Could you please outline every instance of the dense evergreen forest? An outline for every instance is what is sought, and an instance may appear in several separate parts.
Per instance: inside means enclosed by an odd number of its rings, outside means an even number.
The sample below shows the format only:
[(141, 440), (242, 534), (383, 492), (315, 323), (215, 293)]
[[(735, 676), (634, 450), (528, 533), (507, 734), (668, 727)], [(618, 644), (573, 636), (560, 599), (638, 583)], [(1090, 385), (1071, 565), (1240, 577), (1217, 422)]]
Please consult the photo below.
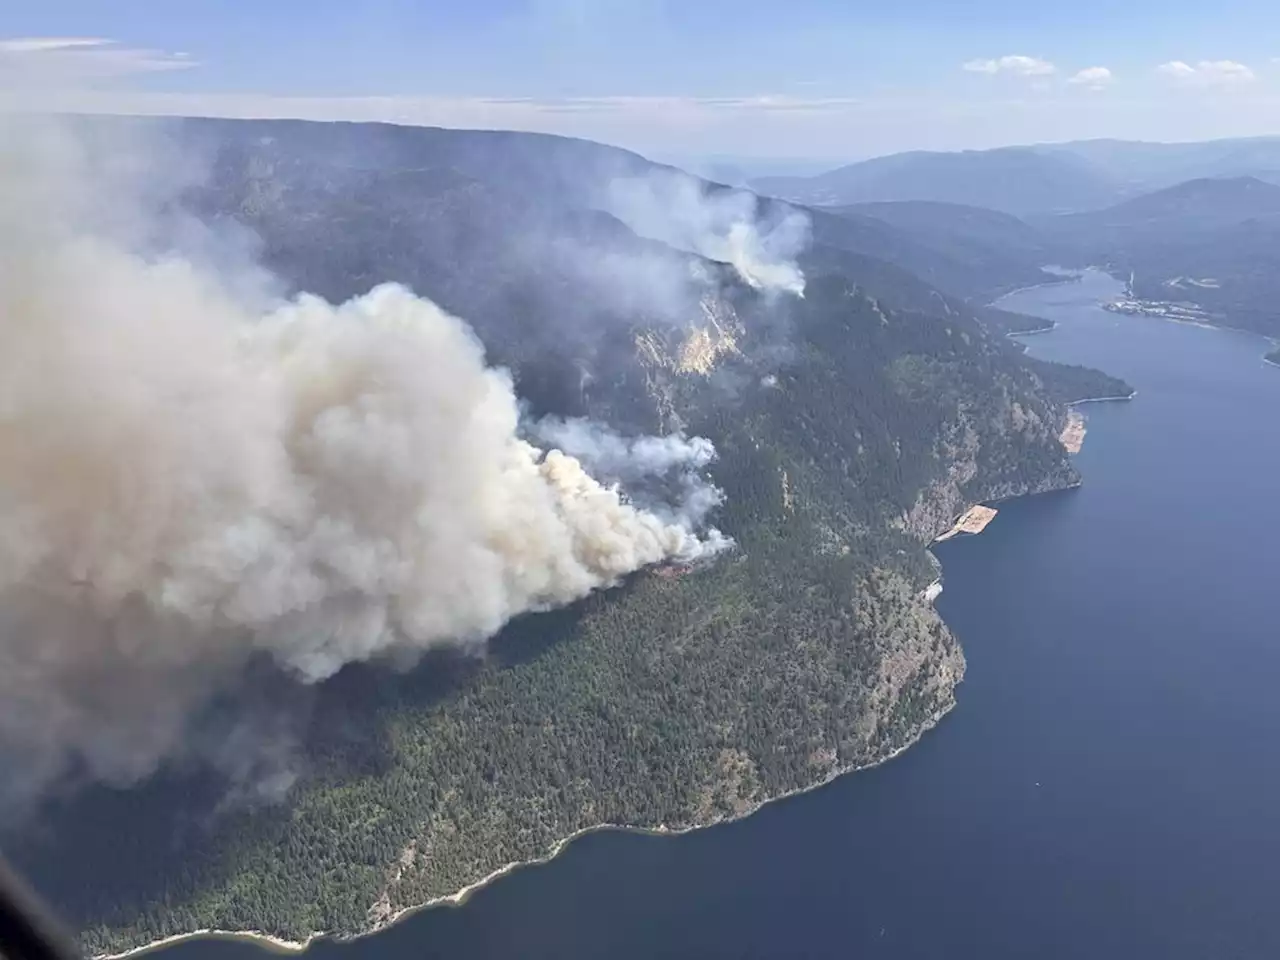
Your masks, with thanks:
[(1003, 310), (993, 307), (988, 307), (981, 314), (984, 324), (989, 331), (998, 335), (1012, 336), (1047, 332), (1053, 329), (1053, 323), (1045, 319)]
[(1025, 361), (1041, 378), (1048, 396), (1058, 403), (1069, 404), (1088, 399), (1110, 399), (1130, 397), (1134, 392), (1133, 387), (1121, 379), (1084, 366), (1053, 363), (1029, 357)]
[[(342, 298), (381, 280), (401, 280), (472, 321), (493, 357), (511, 365), (522, 393), (539, 412), (594, 415), (624, 428), (690, 431), (717, 444), (711, 475), (727, 496), (715, 520), (737, 547), (705, 565), (650, 570), (568, 609), (512, 622), (482, 653), (438, 652), (403, 673), (379, 665), (353, 666), (319, 688), (302, 688), (264, 663), (243, 696), (279, 716), (296, 783), (273, 803), (233, 795), (209, 772), (176, 766), (127, 791), (98, 787), (54, 803), (10, 842), (14, 855), (82, 931), (87, 951), (110, 952), (190, 929), (260, 930), (289, 938), (366, 932), (405, 907), (454, 892), (508, 862), (544, 856), (563, 836), (604, 823), (678, 829), (740, 815), (765, 800), (883, 758), (909, 743), (951, 706), (965, 663), (956, 641), (921, 592), (936, 573), (924, 546), (969, 503), (1067, 487), (1079, 481), (1057, 438), (1069, 399), (1130, 391), (1097, 372), (1031, 362), (972, 311), (905, 280), (895, 304), (895, 270), (831, 246), (815, 250), (804, 298), (761, 296), (713, 262), (698, 265), (715, 283), (680, 322), (603, 297), (561, 253), (572, 243), (685, 264), (690, 255), (642, 242), (615, 221), (564, 199), (524, 193), (469, 162), (465, 150), (428, 150), (409, 167), (364, 166), (341, 177), (306, 161), (307, 148), (281, 159), (293, 126), (284, 126), (260, 149), (243, 136), (225, 156), (210, 191), (193, 199), (206, 217), (233, 219), (260, 239), (262, 259), (288, 286)], [(569, 150), (553, 138), (530, 138), (506, 156), (537, 168), (537, 149)], [(714, 363), (684, 363), (692, 342), (717, 344)], [(512, 246), (516, 228), (540, 242)]]

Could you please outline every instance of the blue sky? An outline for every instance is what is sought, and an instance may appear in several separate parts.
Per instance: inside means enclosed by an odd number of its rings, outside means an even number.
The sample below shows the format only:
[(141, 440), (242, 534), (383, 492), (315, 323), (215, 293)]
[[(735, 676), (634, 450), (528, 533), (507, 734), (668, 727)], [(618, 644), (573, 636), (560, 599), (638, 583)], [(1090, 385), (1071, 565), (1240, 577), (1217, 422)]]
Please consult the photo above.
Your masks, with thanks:
[(1184, 139), (1280, 132), (1280, 4), (1248, 0), (1212, 4), (1149, 0), (1039, 4), (1006, 0), (853, 0), (453, 0), (449, 2), (292, 0), (44, 0), (7, 11), (0, 27), (0, 97), (61, 108), (366, 119), (548, 130), (617, 142), (653, 154), (849, 159), (903, 149), (947, 149), (1096, 136)]

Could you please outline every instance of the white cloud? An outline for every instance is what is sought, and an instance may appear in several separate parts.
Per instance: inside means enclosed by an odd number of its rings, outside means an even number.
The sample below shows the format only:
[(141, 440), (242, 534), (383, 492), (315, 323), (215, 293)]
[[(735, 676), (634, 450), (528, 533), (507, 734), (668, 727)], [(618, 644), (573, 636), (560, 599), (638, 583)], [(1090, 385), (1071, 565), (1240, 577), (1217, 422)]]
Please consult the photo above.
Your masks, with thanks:
[(110, 41), (99, 38), (17, 38), (0, 40), (0, 54), (30, 54), (98, 47), (109, 45)]
[(975, 59), (962, 64), (962, 69), (969, 72), (993, 75), (1004, 72), (1022, 76), (1044, 76), (1056, 73), (1055, 65), (1043, 59), (1022, 55), (1007, 55), (996, 59)]
[(1254, 71), (1245, 64), (1229, 60), (1213, 61), (1204, 60), (1194, 65), (1181, 61), (1172, 61), (1162, 64), (1156, 68), (1158, 73), (1181, 85), (1199, 87), (1230, 87), (1249, 83), (1257, 79)]
[(1096, 66), (1082, 69), (1070, 77), (1067, 82), (1073, 85), (1082, 86), (1093, 91), (1101, 91), (1110, 85), (1115, 80), (1112, 71), (1106, 67)]
[(0, 39), (0, 79), (16, 76), (21, 79), (45, 81), (49, 80), (76, 81), (185, 69), (198, 64), (186, 53), (172, 53), (158, 50), (129, 47), (105, 38), (67, 37), (23, 37)]

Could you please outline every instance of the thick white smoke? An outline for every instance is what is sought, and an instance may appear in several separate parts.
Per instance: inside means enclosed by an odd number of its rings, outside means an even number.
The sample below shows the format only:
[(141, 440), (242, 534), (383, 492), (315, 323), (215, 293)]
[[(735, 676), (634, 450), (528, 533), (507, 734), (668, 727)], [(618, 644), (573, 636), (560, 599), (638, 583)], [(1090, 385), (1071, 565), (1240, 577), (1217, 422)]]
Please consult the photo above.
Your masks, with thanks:
[[(51, 777), (72, 761), (107, 779), (142, 776), (178, 744), (191, 713), (257, 654), (268, 654), (307, 681), (321, 680), (351, 661), (486, 638), (519, 613), (566, 604), (650, 563), (700, 556), (724, 540), (696, 533), (719, 495), (696, 474), (714, 453), (702, 439), (621, 441), (609, 464), (619, 481), (675, 470), (686, 496), (662, 514), (642, 509), (589, 475), (571, 451), (539, 449), (520, 437), (518, 402), (507, 372), (486, 366), (482, 346), (464, 323), (398, 285), (386, 285), (338, 307), (306, 295), (263, 314), (243, 305), (227, 283), (180, 258), (144, 258), (85, 224), (92, 183), (58, 181), (79, 165), (29, 152), (61, 139), (0, 137), (0, 753)], [(668, 452), (653, 460), (651, 444)]]
[(582, 418), (544, 418), (532, 426), (530, 431), (539, 439), (579, 459), (595, 473), (624, 481), (663, 474), (672, 470), (706, 466), (715, 458), (715, 450), (710, 441), (700, 437), (689, 438), (682, 435), (626, 437), (604, 425)]
[(638, 234), (731, 266), (747, 284), (767, 292), (784, 292), (803, 297), (804, 276), (796, 261), (809, 241), (810, 219), (795, 209), (778, 207), (774, 215), (761, 219), (756, 196), (741, 190), (709, 190), (705, 183), (677, 170), (611, 181), (601, 204)]
[[(528, 432), (544, 445), (558, 449), (582, 463), (592, 475), (606, 481), (622, 484), (645, 510), (669, 523), (688, 529), (700, 528), (703, 520), (722, 501), (722, 492), (704, 480), (698, 471), (716, 457), (714, 446), (706, 438), (681, 435), (627, 437), (602, 424), (582, 418), (544, 418), (531, 426)], [(713, 554), (731, 545), (731, 541), (717, 530), (711, 529), (704, 532), (701, 548), (702, 554)]]

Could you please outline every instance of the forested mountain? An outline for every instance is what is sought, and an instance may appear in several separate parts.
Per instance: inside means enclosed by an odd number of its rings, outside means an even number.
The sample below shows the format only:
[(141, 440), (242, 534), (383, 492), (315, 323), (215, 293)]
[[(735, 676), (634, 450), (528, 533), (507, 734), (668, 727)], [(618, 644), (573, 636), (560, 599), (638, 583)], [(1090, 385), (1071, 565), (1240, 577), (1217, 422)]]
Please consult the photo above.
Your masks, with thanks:
[(1042, 217), (1034, 219), (1038, 225), (1077, 244), (1090, 241), (1101, 244), (1151, 244), (1176, 241), (1171, 233), (1205, 232), (1240, 223), (1252, 218), (1280, 215), (1280, 186), (1251, 177), (1233, 178), (1199, 178), (1131, 199), (1105, 209), (1057, 217)]
[[(948, 205), (935, 205), (946, 209), (925, 212), (918, 209), (899, 211), (897, 207), (918, 205), (889, 203), (843, 208), (810, 210), (814, 244), (829, 246), (887, 261), (953, 298), (984, 304), (1013, 289), (1049, 280), (1041, 268), (1054, 259), (1042, 247), (1020, 246), (1004, 233), (988, 242), (981, 235), (990, 225), (972, 222), (984, 216), (1001, 216), (992, 212)], [(1025, 238), (1038, 236), (1033, 229), (1023, 224)]]
[(1133, 387), (1121, 379), (1088, 367), (1052, 363), (1029, 356), (1026, 363), (1043, 378), (1047, 395), (1057, 402), (1071, 404), (1086, 400), (1115, 399), (1132, 397), (1134, 391)]
[(957, 204), (922, 201), (867, 203), (831, 209), (845, 219), (873, 219), (883, 222), (921, 246), (946, 259), (958, 276), (966, 278), (967, 288), (961, 282), (906, 265), (915, 273), (942, 289), (962, 295), (984, 297), (989, 300), (1011, 289), (1049, 280), (1042, 267), (1056, 263), (1062, 252), (1048, 235), (1016, 217), (993, 210)]
[[(493, 360), (511, 365), (520, 392), (536, 412), (591, 416), (625, 430), (688, 431), (711, 439), (719, 452), (711, 476), (726, 495), (715, 521), (738, 545), (709, 564), (651, 570), (563, 611), (522, 617), (493, 640), (484, 656), (441, 651), (405, 673), (354, 665), (318, 688), (302, 688), (265, 664), (243, 695), (290, 718), (298, 781), (273, 805), (232, 802), (209, 775), (176, 766), (129, 792), (103, 788), (53, 804), (7, 843), (38, 883), (83, 929), (86, 948), (100, 953), (195, 929), (259, 930), (290, 938), (369, 931), (407, 907), (453, 892), (507, 863), (545, 855), (571, 833), (609, 822), (666, 829), (712, 823), (904, 747), (950, 707), (965, 664), (957, 643), (922, 594), (936, 572), (924, 547), (970, 503), (1068, 487), (1079, 481), (1057, 438), (1082, 373), (1028, 361), (1015, 346), (986, 332), (984, 311), (860, 250), (839, 224), (816, 218), (803, 297), (758, 290), (728, 263), (646, 238), (599, 205), (613, 179), (671, 173), (623, 151), (558, 138), (350, 125), (190, 121), (179, 133), (212, 154), (211, 177), (185, 200), (207, 222), (241, 231), (283, 287), (343, 299), (385, 279), (403, 282), (471, 322)], [(785, 226), (792, 211), (750, 201), (759, 224)], [(693, 184), (715, 203), (721, 187)]]
[[(1025, 182), (1002, 168), (1010, 162), (1007, 150), (957, 154), (907, 154), (870, 161), (785, 187), (781, 181), (761, 181), (757, 185), (794, 200), (828, 204), (815, 217), (815, 237), (839, 244), (841, 235), (820, 214), (829, 212), (850, 222), (843, 232), (864, 242), (845, 246), (885, 258), (957, 299), (983, 303), (1010, 289), (1045, 279), (1039, 268), (1050, 263), (1071, 266), (1101, 265), (1132, 282), (1132, 296), (1149, 302), (1194, 305), (1208, 321), (1273, 333), (1280, 329), (1276, 303), (1280, 252), (1280, 139), (1266, 138), (1201, 144), (1144, 144), (1097, 141), (1022, 149), (1016, 164), (1024, 172), (1044, 162), (1092, 170), (1094, 189), (1087, 203), (1078, 191), (1052, 189), (1039, 204), (1014, 200), (1028, 190)], [(970, 175), (982, 182), (989, 210), (938, 200), (958, 189)], [(1020, 319), (988, 314), (989, 328), (1013, 333), (1036, 328)], [(893, 234), (877, 237), (866, 221), (875, 219), (893, 228)], [(1212, 175), (1168, 183), (1180, 173), (1207, 171)], [(847, 202), (868, 195), (879, 202)], [(1002, 211), (1022, 210), (1021, 219)]]
[(922, 200), (982, 207), (1018, 215), (1035, 212), (1057, 212), (1097, 208), (1113, 201), (1116, 195), (1112, 180), (1088, 163), (1068, 153), (1043, 151), (1028, 147), (1014, 147), (991, 150), (948, 153), (913, 152), (872, 159), (806, 178), (787, 177), (763, 178), (752, 181), (752, 187), (762, 193), (807, 205), (837, 206), (882, 201)]
[(1020, 215), (1049, 214), (1097, 209), (1194, 179), (1254, 177), (1280, 185), (1280, 137), (1262, 137), (1193, 143), (1159, 143), (1113, 140), (1082, 141), (946, 153), (910, 152), (872, 159), (807, 177), (759, 177), (750, 183), (762, 193), (808, 204), (835, 206), (882, 201), (940, 201), (971, 205)]
[(1280, 330), (1280, 314), (1275, 307), (1280, 289), (1280, 186), (1251, 177), (1194, 180), (1097, 211), (1034, 221), (1054, 242), (1069, 250), (1073, 262), (1105, 264), (1119, 275), (1132, 278), (1132, 296), (1149, 301), (1196, 304), (1214, 322), (1272, 333)]
[(1062, 152), (1087, 162), (1114, 183), (1121, 194), (1131, 196), (1151, 192), (1194, 179), (1252, 176), (1280, 184), (1280, 137), (1252, 137), (1199, 142), (1167, 143), (1102, 139), (1046, 145), (1036, 148), (1044, 152)]

